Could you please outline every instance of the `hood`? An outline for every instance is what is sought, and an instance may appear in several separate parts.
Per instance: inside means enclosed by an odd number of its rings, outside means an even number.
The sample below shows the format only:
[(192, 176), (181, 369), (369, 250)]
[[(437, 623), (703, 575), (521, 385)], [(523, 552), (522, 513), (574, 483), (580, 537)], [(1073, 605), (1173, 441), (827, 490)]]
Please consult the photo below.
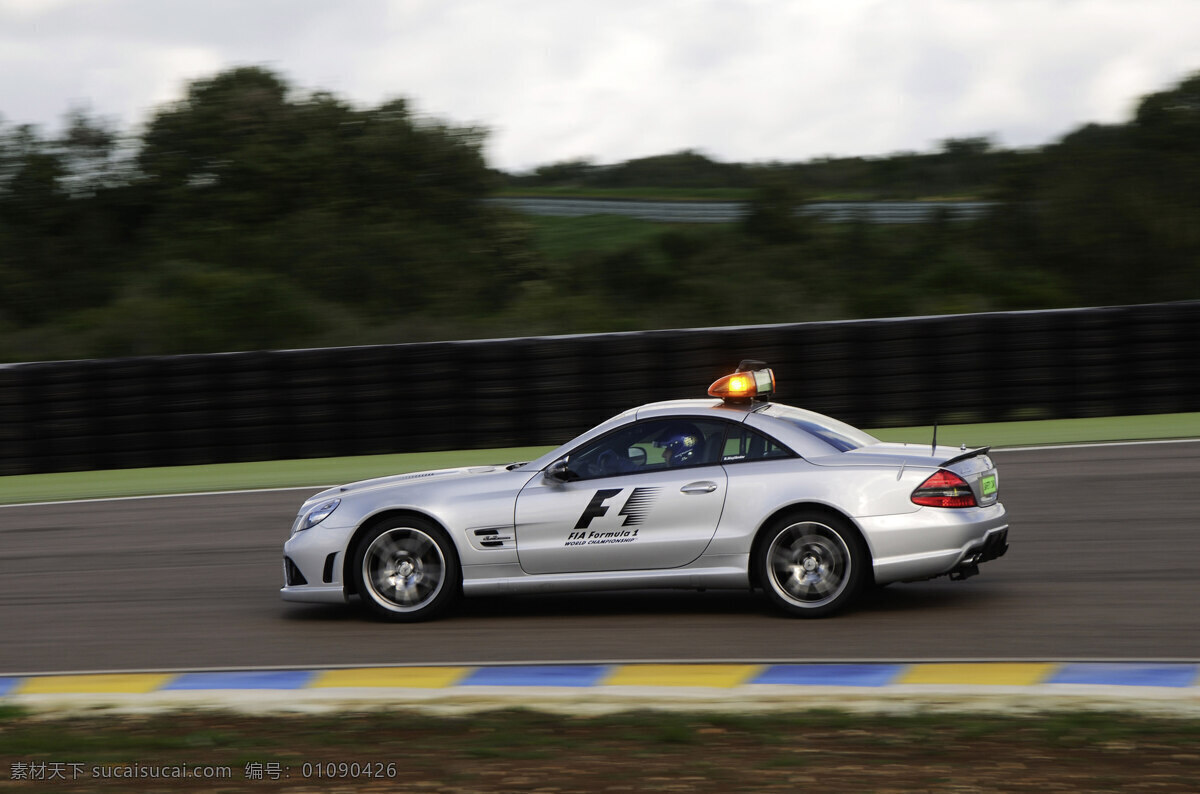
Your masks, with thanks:
[(327, 489), (309, 498), (304, 504), (308, 506), (323, 499), (342, 496), (351, 493), (360, 493), (411, 484), (416, 485), (431, 482), (482, 476), (497, 473), (502, 473), (508, 470), (505, 465), (486, 465), (433, 470), (392, 475), (359, 481)]

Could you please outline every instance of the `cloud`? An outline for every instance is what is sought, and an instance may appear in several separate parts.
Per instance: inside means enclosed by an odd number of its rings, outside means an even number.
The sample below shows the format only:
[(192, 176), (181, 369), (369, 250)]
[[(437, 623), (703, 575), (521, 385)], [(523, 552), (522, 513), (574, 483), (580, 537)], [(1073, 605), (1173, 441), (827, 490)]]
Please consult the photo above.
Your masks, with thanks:
[(605, 163), (693, 147), (725, 161), (802, 160), (821, 155), (867, 155), (930, 148), (945, 137), (991, 134), (1006, 146), (1042, 145), (1089, 121), (1114, 122), (1128, 117), (1139, 95), (1164, 88), (1200, 67), (1200, 5), (1192, 0), (838, 0), (452, 0), (363, 0), (339, 5), (316, 0), (212, 0), (206, 2), (146, 0), (0, 0), (0, 113), (11, 123), (51, 124), (73, 105), (83, 104), (128, 126), (141, 122), (154, 107), (181, 95), (186, 82), (240, 64), (262, 64), (275, 69), (301, 89), (325, 89), (364, 106), (406, 96), (418, 110), (457, 123), (489, 127), (489, 159), (500, 168), (522, 169), (563, 159), (589, 157)]

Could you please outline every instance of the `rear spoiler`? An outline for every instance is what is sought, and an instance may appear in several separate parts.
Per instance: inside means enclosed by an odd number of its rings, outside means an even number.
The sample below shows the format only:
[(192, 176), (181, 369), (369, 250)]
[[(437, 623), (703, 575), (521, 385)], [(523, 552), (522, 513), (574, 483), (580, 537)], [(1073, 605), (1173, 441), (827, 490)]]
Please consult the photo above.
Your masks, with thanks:
[(989, 452), (992, 447), (989, 446), (966, 451), (941, 463), (940, 467), (947, 467), (959, 462), (978, 456), (983, 455)]

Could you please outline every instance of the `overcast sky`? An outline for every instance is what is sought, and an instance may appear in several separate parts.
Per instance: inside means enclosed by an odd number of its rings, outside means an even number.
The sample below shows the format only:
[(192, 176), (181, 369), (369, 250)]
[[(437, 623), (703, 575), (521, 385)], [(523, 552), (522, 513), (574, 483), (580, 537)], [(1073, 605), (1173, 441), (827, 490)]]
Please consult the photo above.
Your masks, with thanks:
[(422, 115), (489, 128), (488, 162), (513, 171), (576, 157), (606, 163), (693, 148), (722, 161), (804, 160), (823, 155), (880, 155), (903, 150), (930, 151), (944, 138), (989, 135), (1006, 148), (1048, 143), (1084, 123), (1125, 121), (1141, 95), (1169, 87), (1200, 68), (1200, 0), (0, 0), (0, 117), (8, 124), (33, 123), (52, 133), (68, 109), (79, 106), (132, 132), (160, 105), (180, 97), (187, 82), (238, 65), (267, 65), (300, 90), (325, 89), (364, 108), (405, 96)]

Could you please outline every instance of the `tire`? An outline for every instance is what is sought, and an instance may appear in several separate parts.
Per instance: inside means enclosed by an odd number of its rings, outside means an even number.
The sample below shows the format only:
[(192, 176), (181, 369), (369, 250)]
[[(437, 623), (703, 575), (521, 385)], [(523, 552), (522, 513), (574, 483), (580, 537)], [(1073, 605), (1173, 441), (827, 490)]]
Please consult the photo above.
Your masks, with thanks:
[(414, 622), (433, 618), (449, 607), (457, 599), (461, 581), (461, 568), (453, 545), (442, 529), (426, 519), (403, 516), (389, 519), (374, 527), (358, 541), (353, 558), (355, 585), (365, 607), (376, 617), (395, 622)]
[(854, 600), (870, 577), (867, 570), (870, 556), (860, 534), (844, 520), (820, 513), (793, 513), (773, 522), (764, 531), (753, 558), (757, 579), (770, 601), (777, 607), (790, 615), (804, 617), (823, 617), (837, 612)]

